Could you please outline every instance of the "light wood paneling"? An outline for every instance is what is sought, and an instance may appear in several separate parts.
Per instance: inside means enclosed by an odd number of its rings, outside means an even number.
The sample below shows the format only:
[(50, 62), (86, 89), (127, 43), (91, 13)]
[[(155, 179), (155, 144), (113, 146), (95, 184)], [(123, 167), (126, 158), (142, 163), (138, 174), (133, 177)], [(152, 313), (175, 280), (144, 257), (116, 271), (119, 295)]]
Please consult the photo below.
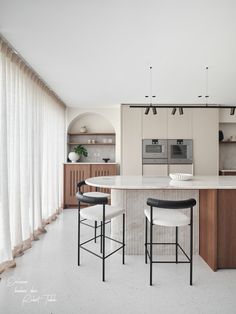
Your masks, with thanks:
[[(75, 164), (65, 164), (64, 167), (64, 207), (73, 206), (77, 205), (76, 193), (77, 189), (77, 182), (88, 179), (90, 177), (104, 176), (115, 175), (117, 174), (117, 164)], [(95, 191), (95, 188), (88, 186), (82, 188), (82, 192)], [(100, 189), (98, 190), (106, 193), (110, 193), (110, 189)]]
[[(75, 196), (77, 189), (77, 183), (80, 181), (84, 180), (90, 176), (90, 165), (74, 164), (65, 164), (64, 167), (64, 206), (76, 206), (77, 204), (77, 200)], [(91, 187), (85, 187), (84, 191), (89, 191)]]
[[(91, 167), (90, 177), (106, 176), (110, 176), (118, 174), (117, 173), (117, 166), (112, 164), (111, 165), (107, 164), (92, 164)], [(105, 189), (99, 188), (99, 191), (106, 193), (110, 193), (110, 189)], [(92, 188), (92, 190), (95, 190), (95, 188)]]
[(200, 204), (199, 209), (199, 251), (200, 255), (215, 272), (217, 269), (217, 190), (200, 190), (199, 199)]
[(236, 190), (219, 190), (218, 193), (218, 268), (236, 268)]

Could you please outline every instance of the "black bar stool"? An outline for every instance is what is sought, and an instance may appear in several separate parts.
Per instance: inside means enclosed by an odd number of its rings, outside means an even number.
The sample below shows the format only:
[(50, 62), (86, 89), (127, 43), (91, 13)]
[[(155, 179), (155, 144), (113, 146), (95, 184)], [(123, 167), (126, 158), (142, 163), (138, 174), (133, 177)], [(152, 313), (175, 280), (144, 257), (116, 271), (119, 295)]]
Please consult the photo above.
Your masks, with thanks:
[[(98, 191), (96, 187), (96, 191), (88, 192), (84, 192), (83, 195), (96, 198), (103, 197), (110, 198), (110, 194)], [(81, 220), (81, 222), (82, 224), (94, 229), (94, 240), (96, 244), (97, 234), (97, 229), (100, 228), (102, 229), (102, 224), (98, 225), (98, 222), (96, 221), (95, 220), (94, 225), (88, 224), (90, 223), (84, 222), (88, 219), (85, 219)], [(81, 192), (82, 187), (86, 185), (86, 183), (85, 181), (81, 181), (77, 183), (77, 191)], [(107, 221), (106, 224), (110, 223), (110, 221)], [(102, 232), (102, 230), (101, 229), (101, 234)]]
[[(122, 263), (125, 264), (125, 215), (124, 210), (125, 209), (106, 204), (108, 203), (108, 197), (97, 197), (85, 196), (82, 192), (78, 191), (76, 195), (78, 202), (78, 267), (80, 264), (80, 248), (102, 259), (102, 281), (105, 281), (105, 259), (107, 258), (122, 248)], [(80, 231), (81, 217), (88, 220), (97, 221), (101, 221), (102, 228), (101, 229), (101, 235), (92, 237), (81, 244), (80, 237)], [(106, 236), (105, 230), (105, 226), (106, 222), (111, 220), (111, 219), (123, 214), (123, 237), (121, 242), (110, 237)], [(94, 252), (85, 247), (85, 243), (86, 244), (94, 240), (99, 237), (101, 237), (101, 255)], [(117, 243), (122, 245), (110, 253), (106, 255), (105, 243), (105, 239), (108, 239)], [(86, 207), (81, 209), (80, 202), (87, 203), (93, 206)]]
[[(196, 200), (192, 199), (176, 201), (163, 200), (148, 198), (147, 203), (150, 207), (144, 211), (146, 217), (145, 222), (145, 263), (147, 263), (147, 257), (149, 257), (150, 263), (150, 285), (152, 285), (152, 263), (190, 263), (190, 285), (192, 285), (193, 256), (193, 208), (196, 204)], [(172, 227), (176, 227), (176, 239), (175, 243), (153, 243), (153, 225)], [(176, 257), (175, 261), (153, 261), (153, 245), (166, 245), (175, 245), (175, 253)], [(178, 242), (178, 227), (187, 226), (188, 224), (190, 227), (190, 256), (188, 256)], [(187, 257), (187, 261), (178, 261), (178, 247), (183, 253)], [(190, 218), (177, 209), (185, 209), (190, 208)], [(147, 234), (148, 222), (149, 220), (150, 232), (150, 242), (147, 242)]]

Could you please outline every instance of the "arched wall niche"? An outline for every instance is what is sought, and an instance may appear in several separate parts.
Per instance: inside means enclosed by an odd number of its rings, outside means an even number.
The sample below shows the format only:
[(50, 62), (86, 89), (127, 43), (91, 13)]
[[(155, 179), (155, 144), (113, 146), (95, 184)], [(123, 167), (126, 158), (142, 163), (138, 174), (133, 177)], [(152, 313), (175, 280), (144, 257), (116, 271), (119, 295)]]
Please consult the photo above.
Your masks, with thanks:
[[(80, 162), (104, 162), (102, 158), (108, 158), (111, 160), (108, 162), (116, 162), (116, 142), (115, 129), (111, 122), (105, 117), (101, 114), (92, 112), (83, 112), (73, 117), (73, 119), (69, 122), (67, 130), (68, 137), (67, 140), (68, 144), (67, 149), (67, 156), (71, 150), (77, 145), (69, 144), (70, 143), (78, 143), (82, 144), (87, 149), (88, 153), (88, 157), (81, 157)], [(81, 127), (86, 127), (87, 132), (81, 135), (70, 135), (73, 134), (79, 134)], [(95, 140), (95, 145), (88, 144), (90, 140)], [(112, 135), (108, 133), (114, 134)]]
[(68, 133), (79, 133), (81, 127), (86, 126), (88, 134), (89, 133), (115, 133), (115, 129), (110, 121), (105, 117), (103, 115), (91, 112), (87, 112), (77, 115), (69, 124), (68, 129)]

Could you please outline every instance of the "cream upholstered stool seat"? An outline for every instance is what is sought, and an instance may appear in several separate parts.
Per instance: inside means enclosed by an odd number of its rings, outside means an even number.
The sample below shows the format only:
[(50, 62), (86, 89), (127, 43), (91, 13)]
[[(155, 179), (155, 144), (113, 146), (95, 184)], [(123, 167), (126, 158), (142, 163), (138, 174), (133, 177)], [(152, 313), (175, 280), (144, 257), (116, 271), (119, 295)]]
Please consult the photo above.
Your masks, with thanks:
[[(95, 206), (86, 207), (79, 211), (82, 218), (85, 218), (89, 220), (96, 221), (102, 221), (103, 219), (103, 206), (101, 205), (93, 205)], [(124, 210), (118, 207), (113, 206), (109, 205), (106, 205), (105, 216), (105, 221), (109, 220), (124, 213)]]
[[(84, 192), (83, 195), (86, 196), (98, 198), (104, 197), (110, 199), (110, 194), (98, 191), (93, 191), (91, 192)], [(85, 217), (81, 222), (83, 224), (89, 227), (94, 229), (94, 240), (96, 244), (97, 234), (97, 230), (99, 227), (102, 228), (101, 223), (99, 226), (96, 219), (94, 222), (94, 225), (92, 225), (86, 222), (85, 223), (86, 219)], [(78, 191), (81, 192), (81, 187), (86, 185), (85, 181), (82, 181), (78, 183), (77, 186)], [(110, 223), (110, 221), (105, 222), (108, 223)]]
[(83, 193), (84, 196), (95, 197), (105, 197), (110, 198), (110, 194), (97, 191), (92, 191), (94, 192), (87, 192)]
[[(122, 248), (122, 262), (124, 265), (125, 243), (125, 213), (124, 209), (116, 206), (108, 205), (108, 197), (93, 197), (81, 192), (81, 187), (85, 184), (84, 180), (77, 184), (79, 190), (76, 194), (78, 201), (78, 267), (80, 264), (80, 249), (83, 249), (88, 252), (102, 259), (102, 280), (105, 281), (105, 259), (107, 258)], [(101, 235), (97, 236), (96, 235), (92, 238), (85, 241), (81, 244), (80, 229), (81, 231), (80, 225), (84, 219), (95, 221), (101, 221)], [(106, 222), (122, 214), (123, 218), (122, 242), (113, 238), (106, 236), (105, 229)], [(101, 256), (86, 247), (86, 244), (96, 239), (98, 237), (102, 238), (100, 242), (101, 244), (100, 250)], [(110, 252), (106, 255), (105, 240), (106, 239), (113, 241), (121, 245), (117, 248), (114, 251)], [(91, 205), (81, 209), (81, 203)]]
[[(149, 258), (150, 264), (150, 285), (152, 285), (152, 267), (153, 263), (190, 263), (190, 285), (192, 285), (192, 271), (193, 249), (193, 208), (196, 204), (196, 200), (194, 199), (170, 201), (171, 200), (163, 200), (148, 198), (147, 201), (148, 208), (144, 210), (145, 218), (145, 263), (147, 263), (147, 258)], [(167, 243), (153, 242), (153, 225), (156, 225), (168, 227), (175, 227), (176, 233), (176, 238), (174, 243)], [(161, 261), (153, 260), (153, 245), (175, 245), (175, 261)], [(190, 225), (190, 255), (188, 256), (178, 242), (178, 228)], [(187, 261), (178, 261), (178, 249), (180, 249), (183, 253), (187, 259)], [(190, 209), (190, 217), (178, 210), (180, 209)], [(149, 243), (147, 238), (148, 234), (148, 221), (149, 223), (150, 232), (150, 236)]]
[[(177, 210), (168, 209), (154, 208), (153, 211), (153, 224), (156, 225), (172, 227), (181, 226), (186, 226), (190, 224), (190, 219), (188, 216)], [(149, 222), (150, 222), (150, 215), (151, 209), (149, 208), (144, 210), (146, 216)]]

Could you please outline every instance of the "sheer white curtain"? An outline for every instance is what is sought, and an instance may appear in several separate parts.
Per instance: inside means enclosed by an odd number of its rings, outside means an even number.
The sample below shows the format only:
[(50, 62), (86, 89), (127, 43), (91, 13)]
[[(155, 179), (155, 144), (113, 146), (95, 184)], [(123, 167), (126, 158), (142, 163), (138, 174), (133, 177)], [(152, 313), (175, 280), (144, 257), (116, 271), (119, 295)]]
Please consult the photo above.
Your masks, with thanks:
[(62, 173), (64, 157), (65, 107), (51, 95), (30, 70), (14, 56), (0, 39), (0, 168), (0, 273), (8, 266), (14, 266), (14, 257), (22, 254), (23, 251), (31, 246), (31, 241), (41, 233), (45, 231), (44, 226), (52, 220), (60, 210), (62, 202)]

